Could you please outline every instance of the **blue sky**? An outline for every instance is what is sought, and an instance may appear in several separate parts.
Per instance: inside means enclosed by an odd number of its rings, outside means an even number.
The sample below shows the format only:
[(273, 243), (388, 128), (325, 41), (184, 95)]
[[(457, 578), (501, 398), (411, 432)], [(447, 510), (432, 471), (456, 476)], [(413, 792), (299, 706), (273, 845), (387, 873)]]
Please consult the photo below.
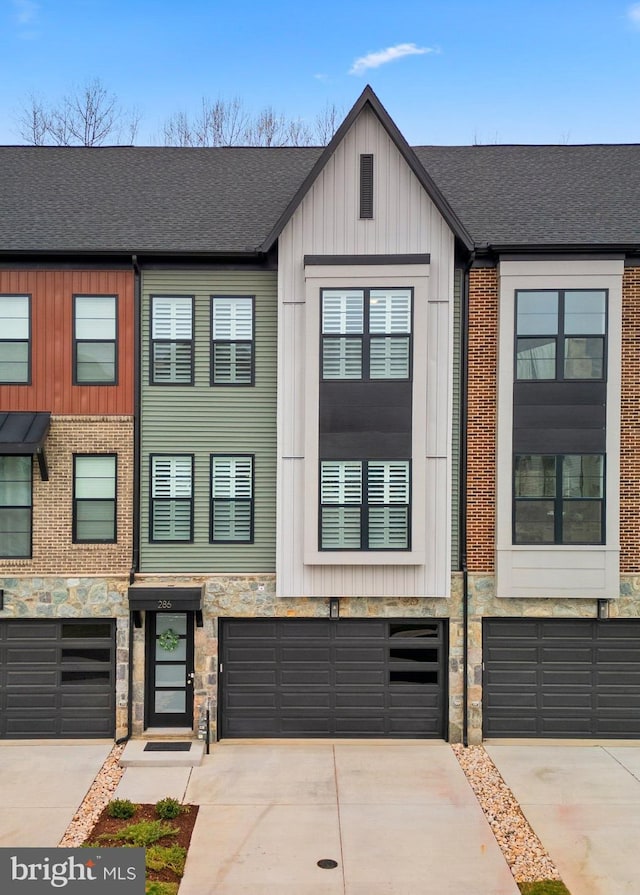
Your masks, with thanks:
[(640, 142), (640, 2), (611, 0), (485, 0), (325, 0), (321, 3), (227, 0), (0, 0), (0, 143), (20, 143), (15, 120), (30, 93), (50, 103), (97, 77), (125, 106), (136, 107), (141, 115), (137, 144), (159, 143), (164, 119), (178, 111), (195, 112), (203, 96), (211, 99), (239, 97), (247, 109), (256, 112), (268, 105), (289, 117), (313, 120), (328, 102), (346, 113), (368, 82), (411, 144)]

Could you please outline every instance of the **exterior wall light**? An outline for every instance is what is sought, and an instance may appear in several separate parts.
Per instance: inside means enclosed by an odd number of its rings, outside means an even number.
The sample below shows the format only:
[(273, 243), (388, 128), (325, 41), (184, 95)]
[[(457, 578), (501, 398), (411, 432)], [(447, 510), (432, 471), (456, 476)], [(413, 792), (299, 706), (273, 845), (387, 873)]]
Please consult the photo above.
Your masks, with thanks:
[(339, 598), (330, 598), (329, 609), (329, 617), (332, 619), (338, 619), (340, 614), (340, 602)]

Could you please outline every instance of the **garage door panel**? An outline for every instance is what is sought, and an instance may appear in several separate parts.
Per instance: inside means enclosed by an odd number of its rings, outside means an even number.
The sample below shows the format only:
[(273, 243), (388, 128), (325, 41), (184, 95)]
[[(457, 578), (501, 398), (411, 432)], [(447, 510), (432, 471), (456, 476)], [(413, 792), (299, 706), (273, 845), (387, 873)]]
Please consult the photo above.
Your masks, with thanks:
[(86, 738), (112, 736), (115, 731), (115, 629), (113, 621), (74, 620), (54, 621), (11, 620), (0, 622), (0, 704), (0, 738), (51, 738), (73, 736)]
[[(278, 619), (276, 625), (276, 636), (269, 642), (274, 648), (273, 662), (260, 665), (260, 710), (250, 704), (256, 691), (254, 676), (258, 670), (234, 661), (234, 649), (261, 649), (255, 621), (252, 626), (251, 638), (243, 642), (241, 634), (243, 620), (221, 621), (222, 689), (221, 736), (298, 737), (329, 737), (442, 736), (444, 727), (446, 664), (443, 633), (444, 623), (415, 620), (399, 625), (397, 620)], [(418, 682), (397, 684), (393, 675), (399, 674)], [(227, 627), (233, 625), (233, 638), (227, 639)]]
[[(485, 669), (483, 679), (484, 735), (489, 737), (510, 736), (569, 737), (637, 737), (640, 733), (640, 621), (612, 619), (520, 619), (516, 626), (521, 639), (510, 645), (508, 632), (513, 630), (513, 620), (485, 620), (483, 631)], [(527, 647), (535, 648), (536, 658), (526, 657), (522, 648), (528, 630)], [(527, 680), (530, 688), (522, 690)]]

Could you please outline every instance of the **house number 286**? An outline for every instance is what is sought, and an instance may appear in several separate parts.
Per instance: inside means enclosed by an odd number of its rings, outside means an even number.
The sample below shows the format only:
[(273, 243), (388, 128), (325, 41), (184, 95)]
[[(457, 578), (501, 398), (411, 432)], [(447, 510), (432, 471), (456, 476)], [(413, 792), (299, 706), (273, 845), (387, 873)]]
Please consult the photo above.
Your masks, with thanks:
[(172, 601), (168, 600), (159, 600), (157, 606), (158, 609), (171, 609), (172, 607)]

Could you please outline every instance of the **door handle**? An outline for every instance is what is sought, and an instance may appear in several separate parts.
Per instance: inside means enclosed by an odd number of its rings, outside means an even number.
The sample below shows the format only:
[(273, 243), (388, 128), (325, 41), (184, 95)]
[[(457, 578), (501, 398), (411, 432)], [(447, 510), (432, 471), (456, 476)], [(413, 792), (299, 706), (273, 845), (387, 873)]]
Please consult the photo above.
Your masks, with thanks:
[(195, 672), (191, 671), (187, 676), (187, 684), (192, 684), (193, 686), (195, 676)]

